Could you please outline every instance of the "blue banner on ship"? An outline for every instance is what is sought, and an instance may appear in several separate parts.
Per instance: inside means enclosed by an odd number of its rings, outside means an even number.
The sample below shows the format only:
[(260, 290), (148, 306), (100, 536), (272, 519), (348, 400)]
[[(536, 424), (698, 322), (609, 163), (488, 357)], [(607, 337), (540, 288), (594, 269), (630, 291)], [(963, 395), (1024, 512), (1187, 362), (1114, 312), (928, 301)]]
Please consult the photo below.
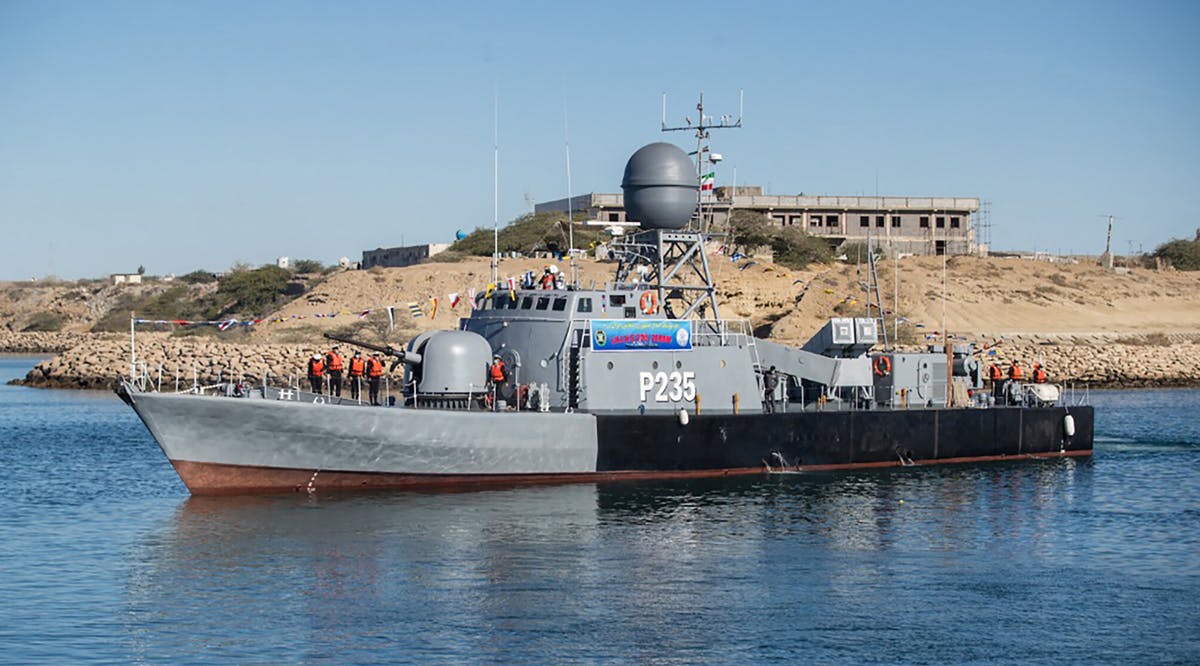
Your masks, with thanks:
[(590, 320), (592, 339), (592, 350), (597, 351), (620, 351), (651, 350), (668, 351), (691, 350), (692, 334), (691, 320)]

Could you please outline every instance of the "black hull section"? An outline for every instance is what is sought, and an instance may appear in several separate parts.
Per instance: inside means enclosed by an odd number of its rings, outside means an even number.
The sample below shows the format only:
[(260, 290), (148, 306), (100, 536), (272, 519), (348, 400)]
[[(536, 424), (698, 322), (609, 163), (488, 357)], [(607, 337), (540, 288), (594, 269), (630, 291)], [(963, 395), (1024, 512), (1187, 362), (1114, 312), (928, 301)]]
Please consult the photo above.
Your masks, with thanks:
[[(1094, 410), (1089, 406), (1068, 408), (1014, 408), (796, 412), (781, 414), (725, 415), (690, 415), (688, 425), (682, 425), (677, 416), (597, 415), (598, 443), (597, 472), (635, 470), (688, 471), (716, 469), (846, 467), (1028, 456), (1063, 455), (1088, 455), (1093, 445)], [(1075, 436), (1066, 437), (1064, 417), (1069, 413), (1074, 418)]]

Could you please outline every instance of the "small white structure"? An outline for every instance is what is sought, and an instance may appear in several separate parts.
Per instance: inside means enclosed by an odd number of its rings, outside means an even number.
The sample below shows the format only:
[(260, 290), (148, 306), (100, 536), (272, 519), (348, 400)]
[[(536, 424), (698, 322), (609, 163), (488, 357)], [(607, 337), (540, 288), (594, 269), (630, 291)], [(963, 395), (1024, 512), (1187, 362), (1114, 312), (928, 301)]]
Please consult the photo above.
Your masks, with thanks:
[(281, 256), (277, 258), (276, 264), (278, 268), (285, 269), (290, 269), (290, 258), (286, 256)]
[(348, 257), (342, 256), (344, 257), (339, 258), (338, 263), (339, 266), (344, 269), (347, 269), (351, 267), (351, 263)]
[(142, 281), (142, 275), (137, 273), (131, 274), (112, 274), (113, 285), (130, 284), (140, 284)]

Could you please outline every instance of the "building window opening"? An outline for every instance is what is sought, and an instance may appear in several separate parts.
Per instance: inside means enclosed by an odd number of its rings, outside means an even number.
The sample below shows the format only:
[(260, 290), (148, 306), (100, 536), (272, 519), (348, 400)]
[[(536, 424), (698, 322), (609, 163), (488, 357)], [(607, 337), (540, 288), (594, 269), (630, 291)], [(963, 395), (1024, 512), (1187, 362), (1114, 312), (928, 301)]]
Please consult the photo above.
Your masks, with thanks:
[(901, 227), (901, 216), (895, 215), (891, 217), (891, 225), (893, 228), (897, 228)]
[(875, 226), (878, 228), (882, 228), (886, 225), (884, 224), (885, 220), (884, 216), (880, 215), (875, 217)]
[(839, 219), (837, 215), (826, 215), (826, 227), (835, 227), (839, 226)]
[(786, 224), (786, 215), (772, 215), (772, 219), (779, 224), (778, 225), (782, 227)]
[(930, 224), (929, 216), (919, 216), (919, 226), (922, 228), (929, 228)]
[(864, 215), (860, 217), (860, 227), (869, 227), (870, 225), (869, 216)]
[(945, 223), (946, 221), (944, 216), (937, 216), (936, 219), (936, 228), (945, 228)]
[(952, 216), (950, 219), (950, 227), (955, 229), (960, 228), (960, 218), (956, 216)]
[(810, 226), (818, 227), (821, 226), (822, 221), (822, 217), (819, 215), (813, 215), (810, 219)]
[(608, 221), (612, 222), (616, 222), (620, 221), (620, 213), (608, 213)]

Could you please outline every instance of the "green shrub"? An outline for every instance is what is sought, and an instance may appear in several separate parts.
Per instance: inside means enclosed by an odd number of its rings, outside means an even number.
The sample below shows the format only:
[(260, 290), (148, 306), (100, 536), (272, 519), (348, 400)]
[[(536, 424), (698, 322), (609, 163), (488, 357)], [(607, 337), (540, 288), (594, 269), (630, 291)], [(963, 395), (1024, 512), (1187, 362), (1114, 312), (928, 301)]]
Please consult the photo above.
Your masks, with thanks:
[(1161, 245), (1154, 251), (1153, 256), (1168, 260), (1176, 270), (1200, 270), (1200, 236), (1195, 240), (1189, 240), (1175, 239)]
[(740, 209), (734, 211), (730, 218), (729, 224), (733, 239), (731, 244), (735, 247), (740, 246), (747, 248), (753, 248), (771, 244), (776, 232), (772, 221), (767, 215), (748, 210)]
[(216, 293), (217, 304), (209, 310), (209, 317), (213, 318), (234, 315), (257, 315), (268, 311), (284, 295), (291, 275), (289, 271), (273, 265), (269, 265), (256, 269), (240, 270), (229, 273), (220, 279)]
[[(498, 246), (501, 253), (516, 252), (524, 254), (540, 251), (565, 253), (569, 249), (566, 213), (560, 212), (547, 212), (525, 215), (511, 222), (499, 230)], [(493, 252), (493, 229), (480, 227), (452, 245), (449, 250), (458, 253), (477, 256), (491, 256)], [(574, 244), (576, 248), (587, 247), (593, 242), (604, 242), (603, 231), (582, 226), (576, 220), (574, 231)]]
[(56, 332), (61, 330), (64, 322), (62, 316), (54, 312), (42, 311), (33, 315), (22, 330), (24, 332)]
[(320, 273), (324, 271), (326, 267), (320, 261), (312, 259), (299, 259), (294, 262), (292, 269), (295, 273)]
[(217, 277), (214, 273), (204, 270), (197, 270), (178, 277), (177, 281), (187, 284), (209, 284), (217, 281)]
[(803, 269), (813, 263), (827, 263), (832, 259), (833, 255), (829, 245), (825, 240), (809, 235), (796, 227), (786, 227), (777, 231), (771, 241), (775, 263), (793, 269)]

